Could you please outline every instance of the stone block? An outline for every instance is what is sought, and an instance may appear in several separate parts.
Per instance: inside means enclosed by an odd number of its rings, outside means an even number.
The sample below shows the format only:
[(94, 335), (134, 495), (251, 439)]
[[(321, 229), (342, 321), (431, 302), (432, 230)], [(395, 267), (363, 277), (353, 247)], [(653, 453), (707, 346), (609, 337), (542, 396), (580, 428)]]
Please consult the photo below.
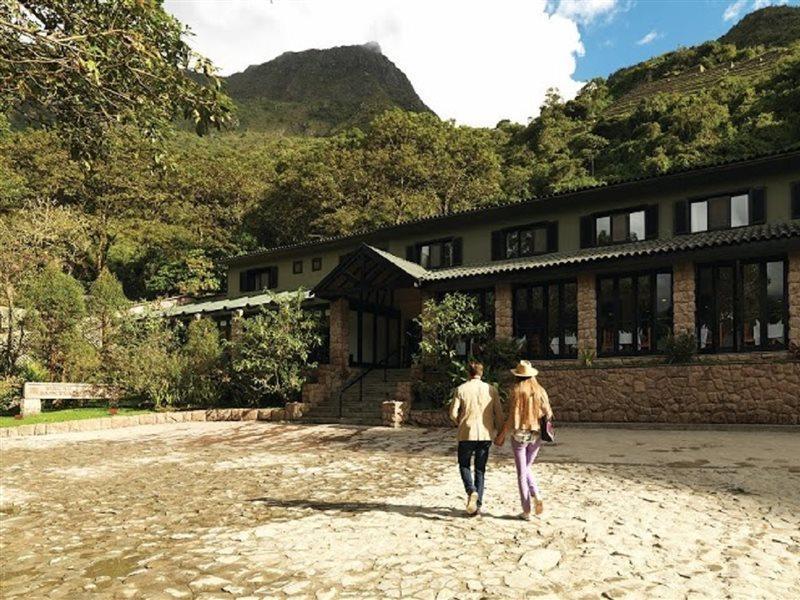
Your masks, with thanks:
[(23, 416), (24, 417), (36, 415), (41, 413), (41, 399), (37, 398), (22, 398), (20, 401), (20, 411)]
[(259, 413), (258, 409), (244, 409), (241, 414), (241, 420), (246, 421), (254, 421), (258, 419), (258, 413)]

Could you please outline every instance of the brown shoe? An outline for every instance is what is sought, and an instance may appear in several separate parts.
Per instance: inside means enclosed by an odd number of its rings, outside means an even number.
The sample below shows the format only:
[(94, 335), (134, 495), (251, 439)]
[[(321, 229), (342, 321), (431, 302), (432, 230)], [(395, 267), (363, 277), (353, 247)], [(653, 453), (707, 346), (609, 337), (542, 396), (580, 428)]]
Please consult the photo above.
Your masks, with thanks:
[(473, 492), (469, 494), (466, 509), (467, 515), (474, 515), (478, 510), (478, 492)]

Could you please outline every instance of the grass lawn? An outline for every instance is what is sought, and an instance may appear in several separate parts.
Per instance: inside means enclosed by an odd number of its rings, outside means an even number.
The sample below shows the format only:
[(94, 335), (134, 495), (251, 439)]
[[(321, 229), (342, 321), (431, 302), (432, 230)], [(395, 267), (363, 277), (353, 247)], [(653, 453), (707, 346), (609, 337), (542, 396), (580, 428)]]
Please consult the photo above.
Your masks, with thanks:
[[(106, 417), (110, 416), (107, 407), (88, 407), (86, 408), (81, 408), (57, 410), (48, 411), (21, 419), (16, 419), (11, 416), (0, 416), (0, 427), (12, 427), (16, 426), (40, 423), (50, 423), (93, 418)], [(141, 409), (119, 408), (117, 415), (123, 416), (146, 413), (151, 411)]]

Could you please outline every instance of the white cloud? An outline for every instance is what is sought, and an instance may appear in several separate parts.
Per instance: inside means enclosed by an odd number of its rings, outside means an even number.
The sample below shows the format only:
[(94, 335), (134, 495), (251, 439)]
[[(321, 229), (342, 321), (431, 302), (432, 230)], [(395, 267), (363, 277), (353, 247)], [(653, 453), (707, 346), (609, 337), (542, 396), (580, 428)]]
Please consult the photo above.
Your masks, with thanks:
[(638, 45), (646, 45), (651, 43), (657, 39), (662, 36), (656, 30), (652, 30), (640, 39), (635, 43)]
[(200, 0), (166, 0), (166, 9), (192, 28), (195, 36), (188, 41), (195, 49), (212, 59), (224, 75), (243, 70), (249, 65), (263, 63), (285, 52), (377, 41), (385, 54), (407, 75), (422, 99), (441, 117), (472, 125), (492, 126), (500, 119), (509, 118), (520, 123), (537, 114), (547, 88), (556, 86), (565, 97), (573, 97), (582, 84), (572, 78), (578, 56), (584, 53), (577, 22), (604, 12), (613, 0), (590, 0), (580, 11), (571, 5), (550, 14), (545, 0), (382, 0), (273, 0), (204, 1)]
[(727, 7), (723, 13), (723, 21), (730, 21), (738, 18), (744, 10), (749, 0), (738, 0)]
[(753, 10), (757, 10), (769, 6), (780, 6), (788, 4), (788, 0), (754, 0), (753, 5)]
[(564, 17), (582, 24), (588, 24), (600, 17), (610, 16), (619, 8), (619, 4), (618, 0), (551, 0), (548, 4), (550, 12)]

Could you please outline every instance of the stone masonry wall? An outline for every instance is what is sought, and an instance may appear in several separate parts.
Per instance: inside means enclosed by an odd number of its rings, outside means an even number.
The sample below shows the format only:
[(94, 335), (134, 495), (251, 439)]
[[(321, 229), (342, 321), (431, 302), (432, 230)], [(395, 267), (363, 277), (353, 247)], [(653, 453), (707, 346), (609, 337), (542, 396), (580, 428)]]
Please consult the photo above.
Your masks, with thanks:
[(538, 379), (548, 391), (557, 421), (578, 422), (728, 423), (800, 424), (800, 362), (781, 362), (675, 365), (637, 367), (581, 368), (542, 371)]
[(675, 264), (673, 268), (673, 333), (676, 335), (687, 332), (693, 334), (695, 330), (695, 280), (694, 263), (686, 261)]
[(800, 345), (800, 250), (795, 250), (789, 253), (788, 279), (789, 315), (789, 338), (790, 342)]
[(579, 274), (577, 281), (578, 338), (578, 347), (579, 351), (597, 352), (597, 333), (595, 276), (590, 273)]
[(495, 296), (495, 337), (498, 339), (510, 339), (513, 335), (513, 297), (511, 283), (498, 283), (495, 287), (494, 298)]

